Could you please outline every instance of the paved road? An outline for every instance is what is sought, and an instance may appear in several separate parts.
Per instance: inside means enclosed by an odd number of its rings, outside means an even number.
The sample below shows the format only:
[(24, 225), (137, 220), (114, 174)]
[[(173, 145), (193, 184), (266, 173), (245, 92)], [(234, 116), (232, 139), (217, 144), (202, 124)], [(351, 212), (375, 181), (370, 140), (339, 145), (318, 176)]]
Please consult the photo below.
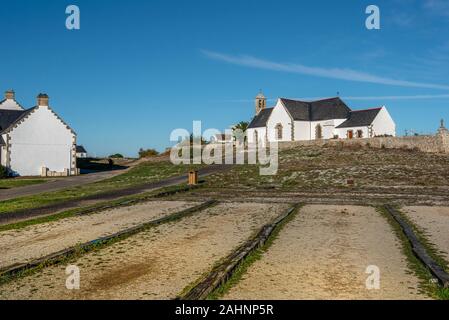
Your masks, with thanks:
[[(37, 217), (49, 215), (68, 210), (94, 204), (101, 202), (114, 200), (119, 198), (136, 194), (148, 192), (153, 190), (180, 184), (187, 182), (187, 175), (183, 175), (181, 176), (176, 176), (158, 181), (129, 187), (122, 189), (109, 191), (99, 194), (95, 194), (81, 198), (64, 201), (49, 205), (30, 209), (25, 209), (12, 212), (7, 212), (0, 214), (0, 225), (26, 220)], [(199, 170), (199, 176), (202, 178), (218, 172), (230, 169), (233, 166), (227, 165), (212, 165)]]
[(29, 196), (46, 192), (50, 192), (95, 182), (109, 178), (124, 173), (126, 169), (121, 169), (123, 170), (118, 170), (94, 173), (86, 174), (75, 176), (63, 178), (59, 178), (45, 183), (20, 187), (9, 189), (0, 190), (0, 201), (2, 201), (25, 196)]

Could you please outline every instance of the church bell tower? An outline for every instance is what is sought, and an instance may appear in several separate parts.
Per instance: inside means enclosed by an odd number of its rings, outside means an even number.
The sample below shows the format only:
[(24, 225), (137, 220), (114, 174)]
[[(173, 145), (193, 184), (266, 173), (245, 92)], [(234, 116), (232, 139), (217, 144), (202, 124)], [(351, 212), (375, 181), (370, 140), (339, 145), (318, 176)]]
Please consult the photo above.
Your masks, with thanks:
[(256, 97), (255, 101), (256, 111), (256, 115), (257, 115), (263, 110), (266, 108), (266, 99), (262, 92), (260, 92)]

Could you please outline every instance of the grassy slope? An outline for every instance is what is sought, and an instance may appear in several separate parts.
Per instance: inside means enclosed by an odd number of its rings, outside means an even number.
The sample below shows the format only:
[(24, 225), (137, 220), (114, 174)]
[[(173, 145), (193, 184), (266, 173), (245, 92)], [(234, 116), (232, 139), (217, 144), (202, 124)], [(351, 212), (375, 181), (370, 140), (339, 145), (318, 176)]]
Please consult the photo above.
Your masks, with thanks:
[(311, 146), (282, 151), (279, 156), (280, 160), (278, 173), (274, 176), (260, 176), (258, 166), (252, 165), (239, 165), (229, 171), (213, 175), (206, 187), (211, 188), (225, 188), (258, 189), (272, 186), (279, 190), (291, 191), (302, 190), (346, 188), (347, 179), (354, 179), (357, 187), (366, 188), (381, 186), (400, 186), (431, 187), (446, 186), (449, 179), (449, 157), (445, 156), (404, 150), (376, 149), (358, 147), (348, 148)]
[(85, 185), (58, 191), (45, 193), (37, 195), (8, 200), (0, 202), (0, 213), (9, 212), (24, 209), (28, 209), (47, 205), (68, 200), (71, 200), (95, 194), (99, 194), (107, 191), (116, 190), (147, 183), (155, 182), (165, 178), (184, 174), (193, 167), (192, 166), (182, 165), (174, 165), (169, 162), (150, 162), (143, 163), (133, 168), (127, 172), (118, 176), (105, 180)]

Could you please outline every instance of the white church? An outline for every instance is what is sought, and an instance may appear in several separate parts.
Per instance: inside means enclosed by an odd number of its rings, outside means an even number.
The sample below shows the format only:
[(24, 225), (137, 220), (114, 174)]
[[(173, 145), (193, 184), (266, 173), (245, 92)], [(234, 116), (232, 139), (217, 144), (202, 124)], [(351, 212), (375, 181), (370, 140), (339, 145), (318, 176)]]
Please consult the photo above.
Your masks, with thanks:
[(37, 106), (25, 110), (16, 100), (14, 91), (10, 90), (6, 92), (4, 100), (0, 102), (0, 164), (7, 168), (11, 175), (18, 176), (64, 176), (75, 175), (79, 172), (76, 167), (76, 134), (49, 106), (49, 97), (45, 94), (39, 94), (37, 98)]
[(257, 141), (262, 144), (273, 141), (285, 142), (290, 141), (305, 141), (319, 139), (351, 139), (370, 138), (378, 136), (396, 136), (396, 125), (385, 106), (363, 110), (352, 110), (338, 97), (314, 101), (303, 101), (280, 98), (274, 107), (266, 108), (266, 99), (261, 92), (256, 98), (256, 113), (247, 130), (248, 142), (253, 143)]

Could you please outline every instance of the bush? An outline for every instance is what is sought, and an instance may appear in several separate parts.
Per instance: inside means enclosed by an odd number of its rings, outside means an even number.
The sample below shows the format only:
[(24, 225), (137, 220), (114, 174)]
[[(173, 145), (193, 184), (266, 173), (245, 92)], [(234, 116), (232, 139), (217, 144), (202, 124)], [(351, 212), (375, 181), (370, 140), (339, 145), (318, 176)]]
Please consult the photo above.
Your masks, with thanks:
[(7, 168), (1, 165), (0, 166), (0, 179), (7, 178), (8, 176), (8, 172)]
[(142, 147), (139, 151), (139, 158), (143, 158), (150, 157), (158, 156), (159, 154), (159, 152), (154, 149), (150, 149), (144, 150)]
[(116, 154), (111, 155), (107, 158), (115, 158), (115, 159), (119, 158), (123, 158), (125, 157), (121, 154), (118, 153)]

